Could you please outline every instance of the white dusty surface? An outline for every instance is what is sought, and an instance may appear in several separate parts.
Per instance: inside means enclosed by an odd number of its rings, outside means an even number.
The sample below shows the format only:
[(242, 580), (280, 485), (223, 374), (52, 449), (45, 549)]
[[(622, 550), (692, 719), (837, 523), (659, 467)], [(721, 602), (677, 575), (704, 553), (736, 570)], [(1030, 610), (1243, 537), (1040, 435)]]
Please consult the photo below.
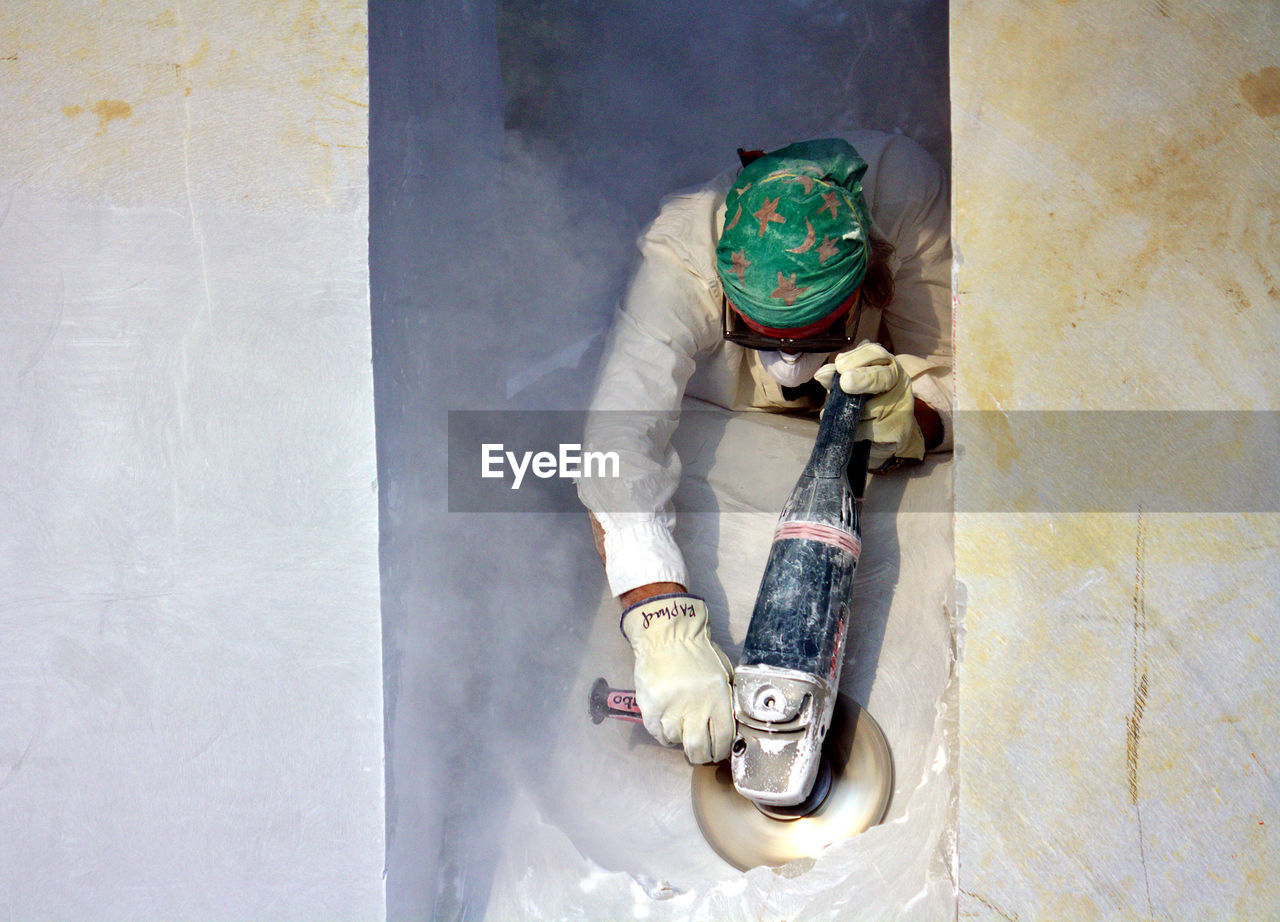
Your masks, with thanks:
[[(660, 196), (715, 175), (738, 147), (770, 147), (847, 128), (906, 132), (946, 165), (948, 142), (945, 2), (742, 2), (729, 14), (720, 0), (604, 3), (433, 1), (370, 4), (373, 99), (371, 174), (373, 311), (379, 430), (388, 744), (388, 915), (392, 920), (519, 918), (545, 904), (544, 917), (630, 918), (629, 877), (585, 897), (598, 861), (616, 870), (628, 856), (599, 842), (628, 832), (568, 817), (572, 838), (554, 825), (576, 802), (555, 800), (555, 784), (578, 784), (579, 733), (597, 764), (613, 772), (629, 760), (679, 777), (650, 802), (650, 774), (619, 780), (646, 803), (665, 804), (688, 822), (688, 775), (671, 753), (642, 751), (623, 727), (585, 727), (585, 683), (603, 674), (624, 683), (630, 670), (581, 506), (572, 495), (554, 514), (449, 512), (448, 410), (585, 408), (608, 324), (631, 269), (636, 235), (658, 210)], [(784, 451), (777, 473), (785, 485), (770, 497), (742, 490), (761, 521), (746, 513), (685, 520), (682, 535), (705, 580), (721, 633), (746, 614), (781, 500), (795, 479), (794, 451)], [(718, 874), (693, 864), (684, 881), (689, 893), (710, 894)], [(638, 874), (678, 876), (632, 847)], [(680, 909), (645, 895), (634, 908), (680, 918)], [(751, 563), (734, 563), (737, 535), (756, 549)], [(715, 576), (723, 568), (742, 567), (744, 584)], [(654, 843), (657, 825), (642, 826), (644, 843)], [(609, 821), (606, 798), (594, 821)], [(799, 880), (786, 891), (805, 900)], [(548, 817), (544, 831), (529, 810)]]
[[(952, 5), (954, 209), (958, 344), (957, 568), (965, 633), (960, 674), (960, 917), (965, 919), (1274, 918), (1280, 895), (1274, 870), (1280, 862), (1280, 722), (1278, 520), (1274, 436), (1177, 457), (1178, 445), (1150, 444), (1139, 463), (1108, 464), (1109, 443), (1073, 441), (1069, 425), (1022, 438), (1058, 438), (1061, 467), (1101, 458), (1099, 481), (1056, 514), (1033, 502), (1054, 489), (1029, 462), (1046, 446), (1019, 442), (1019, 410), (1276, 410), (1277, 406), (1280, 162), (1280, 24), (1274, 4), (1127, 1), (1113, 4)], [(1242, 501), (1215, 507), (1194, 491), (1192, 473), (1230, 482), (1236, 470), (1264, 470)], [(1193, 513), (1152, 513), (1147, 497), (1179, 491)], [(1133, 505), (1085, 510), (1095, 494), (1119, 495), (1124, 485)], [(1002, 511), (968, 501), (1002, 492), (1013, 501)]]
[[(552, 752), (539, 765), (512, 767), (504, 781), (515, 792), (485, 918), (576, 919), (622, 918), (756, 920), (876, 918), (943, 919), (954, 914), (954, 800), (955, 786), (951, 488), (949, 455), (905, 477), (871, 479), (863, 528), (864, 548), (855, 582), (855, 613), (842, 687), (865, 704), (884, 729), (895, 757), (895, 789), (887, 823), (826, 850), (817, 860), (741, 874), (717, 857), (700, 835), (690, 806), (690, 767), (680, 752), (656, 745), (639, 725), (610, 721), (594, 726), (586, 714), (588, 690), (599, 675), (617, 686), (630, 686), (631, 654), (617, 630), (617, 601), (602, 597)], [(686, 413), (676, 438), (686, 470), (677, 504), (721, 511), (682, 514), (676, 537), (688, 551), (693, 589), (709, 598), (715, 638), (737, 660), (780, 508), (809, 455), (816, 426), (811, 421), (760, 414)]]
[(0, 906), (14, 919), (118, 919), (377, 918), (383, 913), (382, 733), (376, 503), (366, 246), (364, 12), (360, 3), (59, 3), (5, 5), (0, 14), (1, 113), (13, 129), (0, 151), (0, 805)]

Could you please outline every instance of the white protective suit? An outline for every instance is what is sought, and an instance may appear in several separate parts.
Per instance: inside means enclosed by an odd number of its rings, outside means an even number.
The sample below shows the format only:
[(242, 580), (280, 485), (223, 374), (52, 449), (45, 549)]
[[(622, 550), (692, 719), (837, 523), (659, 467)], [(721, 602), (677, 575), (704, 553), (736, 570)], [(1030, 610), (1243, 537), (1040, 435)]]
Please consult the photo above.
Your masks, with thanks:
[[(725, 196), (738, 170), (733, 167), (703, 186), (664, 198), (659, 215), (639, 238), (640, 262), (614, 321), (586, 427), (584, 451), (616, 451), (621, 459), (621, 478), (590, 477), (579, 481), (579, 496), (603, 528), (607, 578), (615, 596), (647, 583), (671, 581), (689, 586), (684, 560), (671, 534), (676, 518), (670, 502), (681, 476), (680, 460), (670, 445), (684, 393), (732, 410), (810, 410), (807, 399), (788, 400), (777, 382), (764, 372), (758, 352), (724, 341), (721, 326), (721, 284), (715, 268), (715, 247), (725, 220)], [(945, 436), (935, 452), (952, 448), (951, 247), (948, 185), (942, 169), (919, 145), (904, 136), (867, 132), (840, 133), (869, 164), (862, 183), (874, 230), (894, 246), (895, 299), (885, 311), (862, 311), (855, 339), (876, 339), (896, 355), (911, 379), (913, 393), (941, 415)]]

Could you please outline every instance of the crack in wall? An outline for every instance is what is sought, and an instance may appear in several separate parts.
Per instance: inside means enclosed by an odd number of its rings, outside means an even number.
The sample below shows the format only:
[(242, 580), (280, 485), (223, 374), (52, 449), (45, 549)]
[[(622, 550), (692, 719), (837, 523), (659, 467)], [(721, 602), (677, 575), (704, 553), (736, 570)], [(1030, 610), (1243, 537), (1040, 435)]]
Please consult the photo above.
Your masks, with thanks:
[(1145, 564), (1146, 525), (1140, 503), (1138, 507), (1135, 552), (1135, 574), (1132, 598), (1132, 642), (1131, 651), (1133, 686), (1133, 703), (1131, 713), (1126, 719), (1126, 762), (1130, 803), (1134, 806), (1137, 827), (1139, 854), (1145, 890), (1148, 917), (1152, 917), (1150, 882), (1145, 853), (1145, 839), (1139, 794), (1139, 749), (1142, 731), (1141, 726), (1148, 698), (1149, 684), (1146, 650), (1147, 622), (1145, 604), (1146, 577)]

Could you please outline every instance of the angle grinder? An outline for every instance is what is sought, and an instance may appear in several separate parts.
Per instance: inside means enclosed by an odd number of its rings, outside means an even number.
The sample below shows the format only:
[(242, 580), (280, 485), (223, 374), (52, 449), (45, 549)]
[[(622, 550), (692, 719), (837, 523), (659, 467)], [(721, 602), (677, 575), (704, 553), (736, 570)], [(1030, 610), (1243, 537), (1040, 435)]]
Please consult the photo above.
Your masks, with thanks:
[[(691, 784), (694, 813), (704, 837), (718, 854), (740, 870), (813, 856), (823, 848), (881, 822), (889, 806), (893, 776), (892, 758), (885, 736), (868, 712), (838, 690), (849, 621), (853, 579), (861, 549), (859, 515), (870, 444), (854, 440), (865, 397), (845, 394), (837, 385), (829, 392), (811, 456), (780, 515), (733, 684), (736, 731), (729, 764), (695, 765)], [(592, 719), (639, 719), (632, 693), (611, 688), (598, 679), (591, 696)]]
[(836, 384), (828, 394), (811, 456), (781, 512), (733, 683), (736, 732), (729, 765), (695, 766), (692, 787), (695, 814), (704, 837), (720, 855), (740, 869), (786, 863), (867, 829), (883, 820), (892, 790), (892, 761), (887, 741), (873, 718), (851, 698), (839, 695), (839, 678), (844, 658), (854, 575), (861, 550), (860, 513), (870, 443), (854, 440), (866, 396), (845, 394)]

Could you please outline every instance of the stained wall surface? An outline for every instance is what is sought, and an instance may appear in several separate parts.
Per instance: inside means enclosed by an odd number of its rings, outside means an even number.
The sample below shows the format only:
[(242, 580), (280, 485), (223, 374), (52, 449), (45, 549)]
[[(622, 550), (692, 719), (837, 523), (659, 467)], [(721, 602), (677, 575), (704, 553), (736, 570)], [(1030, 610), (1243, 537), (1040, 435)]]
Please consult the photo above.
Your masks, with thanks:
[(14, 919), (377, 918), (383, 913), (382, 731), (376, 497), (367, 261), (367, 108), (365, 5), (351, 2), (56, 2), (0, 5), (0, 113), (7, 128), (0, 163), (0, 902)]
[[(1275, 500), (1277, 382), (1280, 168), (1280, 12), (1274, 4), (1169, 0), (992, 4), (957, 0), (951, 10), (956, 317), (958, 367), (957, 564), (965, 629), (961, 671), (960, 918), (1265, 918), (1280, 901), (1273, 870), (1280, 859), (1277, 673), (1280, 527)], [(1196, 435), (1224, 423), (1227, 435), (1208, 443)], [(1223, 483), (1243, 486), (1225, 499), (1215, 489)]]

